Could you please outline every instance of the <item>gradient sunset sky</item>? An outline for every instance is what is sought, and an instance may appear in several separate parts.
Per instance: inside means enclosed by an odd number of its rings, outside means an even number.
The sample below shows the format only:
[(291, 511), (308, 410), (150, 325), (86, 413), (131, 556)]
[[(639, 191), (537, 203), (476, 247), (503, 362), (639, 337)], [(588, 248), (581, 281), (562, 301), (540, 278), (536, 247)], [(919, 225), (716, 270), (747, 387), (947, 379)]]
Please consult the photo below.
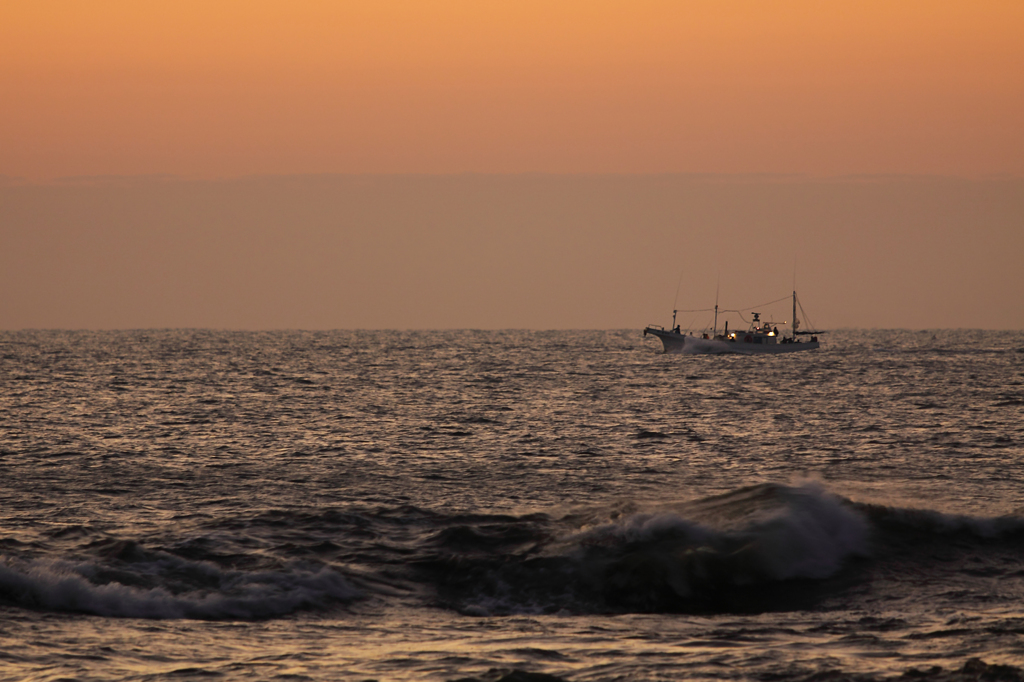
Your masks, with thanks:
[[(721, 277), (735, 305), (786, 294), (796, 269), (803, 297), (830, 326), (1024, 326), (1024, 3), (1016, 1), (602, 1), (178, 1), (38, 1), (0, 5), (0, 310), (0, 328), (186, 326), (246, 328), (457, 327), (634, 327), (666, 317), (681, 271), (692, 284), (680, 307), (708, 304), (708, 282)], [(744, 282), (731, 273), (767, 263), (771, 275)], [(515, 241), (513, 261), (498, 256)]]

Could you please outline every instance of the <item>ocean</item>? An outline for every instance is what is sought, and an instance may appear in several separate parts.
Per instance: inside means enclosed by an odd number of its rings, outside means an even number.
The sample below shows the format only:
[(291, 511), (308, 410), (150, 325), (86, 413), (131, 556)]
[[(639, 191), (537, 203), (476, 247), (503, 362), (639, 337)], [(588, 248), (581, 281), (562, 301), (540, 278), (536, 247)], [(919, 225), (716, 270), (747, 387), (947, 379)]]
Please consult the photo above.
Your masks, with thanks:
[(820, 350), (776, 356), (664, 355), (637, 331), (407, 331), (255, 332), (153, 330), (0, 332), (0, 679), (437, 680), (1024, 680), (1024, 331), (845, 330), (823, 336)]

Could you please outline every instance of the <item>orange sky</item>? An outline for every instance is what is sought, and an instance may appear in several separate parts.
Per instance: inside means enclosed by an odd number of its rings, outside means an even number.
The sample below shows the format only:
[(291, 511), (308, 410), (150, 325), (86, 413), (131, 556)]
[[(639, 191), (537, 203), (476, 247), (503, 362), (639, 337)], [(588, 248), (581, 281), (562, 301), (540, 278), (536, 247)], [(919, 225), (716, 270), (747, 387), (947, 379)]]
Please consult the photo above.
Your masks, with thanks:
[(177, 1), (173, 2), (33, 0), (0, 5), (0, 174), (39, 180), (72, 175), (167, 173), (210, 178), (269, 173), (648, 172), (892, 173), (976, 175), (1024, 173), (1024, 6), (1019, 0), (963, 2), (936, 0), (878, 1), (558, 0), (499, 2), (472, 0)]

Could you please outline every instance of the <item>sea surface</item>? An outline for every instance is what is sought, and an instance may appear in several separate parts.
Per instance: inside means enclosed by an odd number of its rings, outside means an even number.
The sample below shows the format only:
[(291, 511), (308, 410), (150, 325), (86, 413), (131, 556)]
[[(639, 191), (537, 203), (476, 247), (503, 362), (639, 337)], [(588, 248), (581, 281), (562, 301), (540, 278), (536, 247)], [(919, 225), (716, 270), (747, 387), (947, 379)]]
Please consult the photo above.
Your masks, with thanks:
[(169, 330), (98, 332), (28, 331), (0, 333), (0, 680), (130, 679), (285, 680), (721, 680), (1024, 679), (1024, 331), (838, 331), (823, 337), (820, 350), (773, 356), (666, 355), (637, 331), (234, 332)]

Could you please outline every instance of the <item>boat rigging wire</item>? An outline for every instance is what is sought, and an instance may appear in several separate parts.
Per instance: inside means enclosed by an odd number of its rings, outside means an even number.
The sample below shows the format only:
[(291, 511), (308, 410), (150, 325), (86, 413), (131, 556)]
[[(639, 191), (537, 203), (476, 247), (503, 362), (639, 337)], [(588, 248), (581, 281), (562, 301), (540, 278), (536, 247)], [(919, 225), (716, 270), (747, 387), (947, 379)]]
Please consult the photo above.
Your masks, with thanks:
[(790, 296), (786, 296), (779, 299), (753, 306), (743, 308), (736, 310), (729, 310), (725, 312), (740, 312), (757, 308), (761, 308), (778, 303), (784, 301), (790, 300)]
[[(719, 312), (733, 312), (738, 313), (752, 309), (761, 308), (781, 302), (790, 300), (790, 296), (788, 296), (769, 302), (738, 309), (719, 309)], [(712, 312), (716, 309), (712, 307), (713, 308), (687, 310), (681, 309), (677, 310), (677, 312), (693, 313), (706, 312)]]
[[(800, 301), (797, 297), (797, 305), (799, 308), (804, 319), (808, 324), (812, 330), (817, 330), (816, 326), (813, 324), (804, 310)], [(818, 332), (810, 331), (804, 333), (825, 333), (823, 332)]]
[(694, 316), (690, 321), (686, 329), (687, 334), (688, 333), (692, 331), (694, 327), (693, 328), (693, 323), (696, 321), (697, 317), (695, 314)]

